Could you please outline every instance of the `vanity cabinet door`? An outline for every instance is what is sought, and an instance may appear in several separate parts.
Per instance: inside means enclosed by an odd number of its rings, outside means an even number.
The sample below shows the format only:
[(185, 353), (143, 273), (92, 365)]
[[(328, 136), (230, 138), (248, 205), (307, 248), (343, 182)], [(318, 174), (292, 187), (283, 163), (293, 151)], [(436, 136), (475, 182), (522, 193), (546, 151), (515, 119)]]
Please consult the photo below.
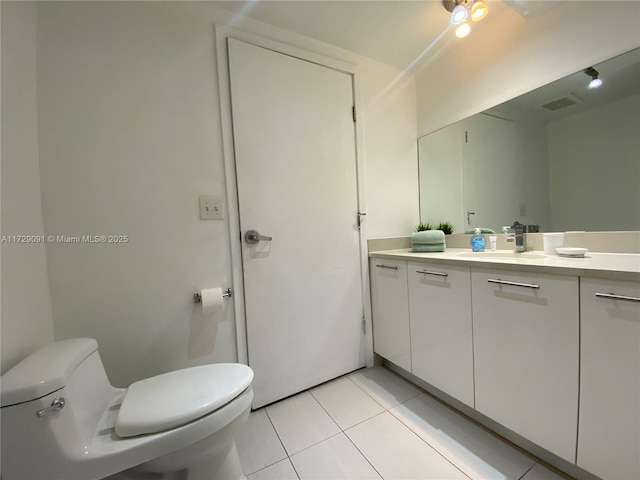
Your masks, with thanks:
[(472, 337), (470, 268), (455, 266), (413, 262), (408, 262), (409, 303), (411, 336), (412, 373), (440, 390), (472, 407), (474, 406), (473, 376), (473, 352)]
[(393, 363), (410, 372), (411, 368), (409, 316), (408, 305), (407, 274), (407, 261), (401, 261), (373, 258), (370, 263), (372, 290), (372, 311), (374, 352)]
[(579, 286), (577, 277), (527, 273), (508, 270), (472, 269), (472, 299), (475, 371), (475, 409), (499, 423), (571, 463), (575, 463), (577, 429), (579, 360)]
[(639, 283), (581, 278), (581, 357), (579, 429), (577, 465), (603, 478), (612, 479), (640, 479), (640, 287)]

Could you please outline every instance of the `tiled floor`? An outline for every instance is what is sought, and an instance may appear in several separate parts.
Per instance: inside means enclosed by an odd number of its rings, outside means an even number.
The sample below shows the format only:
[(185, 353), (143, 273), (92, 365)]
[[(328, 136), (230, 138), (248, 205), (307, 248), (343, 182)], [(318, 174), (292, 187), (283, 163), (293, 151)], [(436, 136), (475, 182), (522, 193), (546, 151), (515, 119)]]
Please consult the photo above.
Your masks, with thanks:
[(356, 372), (251, 413), (246, 426), (237, 440), (241, 462), (249, 480), (266, 479), (280, 480), (295, 479), (412, 479), (452, 479), (497, 480), (517, 479), (528, 480), (561, 480), (555, 473), (437, 401), (383, 366)]

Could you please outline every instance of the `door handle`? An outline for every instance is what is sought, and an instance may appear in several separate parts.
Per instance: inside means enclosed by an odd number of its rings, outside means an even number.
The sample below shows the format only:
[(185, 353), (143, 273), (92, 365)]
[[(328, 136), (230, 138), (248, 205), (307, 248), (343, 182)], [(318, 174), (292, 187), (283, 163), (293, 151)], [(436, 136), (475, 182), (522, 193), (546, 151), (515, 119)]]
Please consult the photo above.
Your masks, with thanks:
[(271, 236), (267, 236), (261, 235), (258, 231), (254, 230), (248, 230), (245, 234), (245, 240), (247, 244), (252, 245), (257, 244), (260, 240), (267, 241), (271, 241), (272, 237)]

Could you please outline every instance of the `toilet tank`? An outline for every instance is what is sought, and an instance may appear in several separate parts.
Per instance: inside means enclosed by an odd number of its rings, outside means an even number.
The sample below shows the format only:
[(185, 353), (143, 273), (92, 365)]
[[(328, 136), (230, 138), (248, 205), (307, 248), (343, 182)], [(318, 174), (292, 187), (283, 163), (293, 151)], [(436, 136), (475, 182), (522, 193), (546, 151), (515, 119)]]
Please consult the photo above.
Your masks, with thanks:
[(2, 387), (0, 395), (2, 407), (13, 405), (40, 398), (65, 386), (76, 369), (88, 356), (97, 350), (97, 341), (83, 338), (63, 340), (48, 345), (33, 353), (16, 365), (2, 376)]
[[(111, 387), (97, 349), (97, 342), (92, 339), (69, 339), (53, 343), (35, 352), (0, 377), (1, 422), (2, 434), (2, 479), (23, 478), (56, 478), (73, 463), (87, 454), (99, 420), (109, 403), (122, 390)], [(65, 405), (59, 410), (38, 417), (37, 412), (50, 407), (55, 399), (64, 398)]]

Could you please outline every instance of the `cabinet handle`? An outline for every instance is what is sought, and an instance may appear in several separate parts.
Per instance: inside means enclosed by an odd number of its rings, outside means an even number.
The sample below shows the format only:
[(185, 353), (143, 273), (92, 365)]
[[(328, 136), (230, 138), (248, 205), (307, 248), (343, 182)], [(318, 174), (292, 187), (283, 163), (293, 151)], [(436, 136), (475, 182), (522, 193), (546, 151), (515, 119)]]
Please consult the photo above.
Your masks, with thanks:
[(595, 296), (601, 298), (607, 298), (611, 299), (629, 301), (636, 302), (640, 302), (640, 298), (636, 297), (627, 296), (612, 294), (614, 293), (595, 293)]
[(396, 266), (389, 266), (381, 264), (376, 264), (377, 269), (378, 268), (381, 268), (397, 270), (399, 268)]
[(538, 289), (540, 288), (540, 285), (534, 284), (523, 283), (515, 282), (505, 281), (498, 279), (488, 279), (488, 282), (497, 284), (515, 286), (527, 288)]
[(423, 274), (432, 275), (437, 276), (446, 277), (449, 275), (446, 273), (442, 272), (438, 272), (422, 270), (416, 270), (416, 273)]

